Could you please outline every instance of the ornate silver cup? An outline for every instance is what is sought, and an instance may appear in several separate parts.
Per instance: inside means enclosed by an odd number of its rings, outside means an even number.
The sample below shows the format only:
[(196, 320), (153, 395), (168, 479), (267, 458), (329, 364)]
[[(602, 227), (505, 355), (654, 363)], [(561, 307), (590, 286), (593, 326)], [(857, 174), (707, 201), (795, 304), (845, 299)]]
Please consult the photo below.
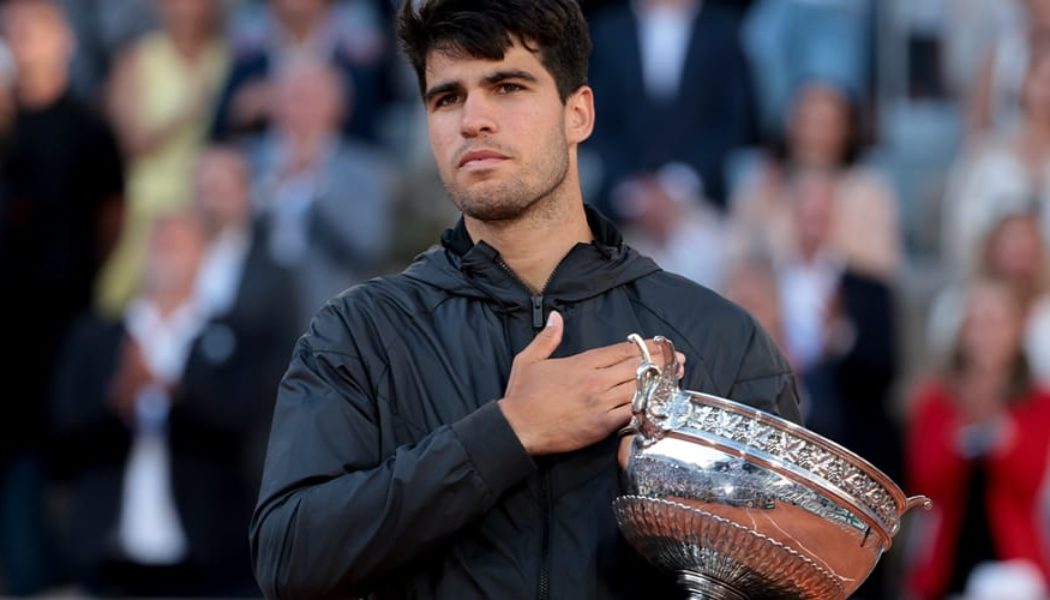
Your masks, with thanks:
[(637, 374), (632, 425), (622, 441), (619, 459), (624, 475), (624, 492), (613, 504), (622, 533), (635, 549), (656, 565), (676, 572), (693, 599), (740, 600), (772, 598), (837, 600), (847, 597), (861, 585), (899, 530), (902, 515), (912, 508), (931, 505), (926, 497), (907, 498), (886, 475), (852, 452), (800, 426), (754, 408), (719, 397), (678, 389), (675, 349), (668, 339), (656, 338), (665, 362), (657, 367), (640, 336), (630, 335), (645, 359)]

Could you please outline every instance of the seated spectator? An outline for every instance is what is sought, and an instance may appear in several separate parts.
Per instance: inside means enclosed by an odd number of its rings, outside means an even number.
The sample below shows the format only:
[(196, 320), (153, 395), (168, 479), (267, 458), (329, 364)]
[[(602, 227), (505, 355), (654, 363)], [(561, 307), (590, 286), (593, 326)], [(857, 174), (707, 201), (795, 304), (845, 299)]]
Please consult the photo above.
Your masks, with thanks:
[(906, 452), (906, 484), (909, 491), (928, 495), (933, 501), (933, 511), (916, 515), (913, 525), (914, 545), (908, 563), (905, 596), (931, 600), (962, 592), (973, 569), (986, 561), (1024, 560), (1030, 563), (1042, 575), (1044, 590), (1050, 568), (1046, 533), (1050, 530), (1043, 504), (1048, 488), (1047, 476), (1050, 456), (1050, 395), (1033, 384), (1022, 347), (1024, 310), (1007, 285), (982, 278), (967, 290), (963, 323), (945, 371), (919, 390), (910, 408)]
[(121, 240), (99, 283), (102, 309), (117, 315), (138, 285), (134, 278), (140, 271), (145, 241), (154, 219), (159, 215), (188, 207), (190, 203), (193, 163), (203, 143), (214, 108), (215, 97), (226, 74), (228, 62), (218, 5), (208, 0), (164, 0), (157, 3), (161, 24), (160, 30), (146, 35), (121, 54), (112, 77), (108, 97), (108, 112), (128, 162), (127, 213)]
[(787, 123), (783, 146), (761, 160), (735, 194), (731, 210), (731, 247), (733, 252), (746, 254), (755, 248), (767, 250), (774, 258), (793, 255), (791, 204), (792, 188), (800, 173), (816, 169), (825, 171), (832, 181), (836, 217), (831, 235), (835, 250), (854, 272), (885, 282), (893, 280), (902, 260), (902, 238), (895, 195), (885, 180), (873, 170), (857, 162), (860, 148), (856, 130), (856, 110), (847, 95), (838, 88), (824, 83), (812, 82), (799, 89), (791, 116)]
[(232, 69), (222, 91), (210, 134), (213, 140), (222, 141), (264, 132), (270, 123), (274, 96), (273, 75), (281, 69), (284, 62), (304, 56), (330, 63), (339, 76), (344, 98), (354, 103), (355, 110), (344, 113), (338, 129), (346, 133), (369, 140), (376, 140), (378, 119), (382, 104), (387, 98), (387, 82), (385, 77), (386, 41), (378, 36), (343, 36), (337, 26), (330, 0), (269, 0), (270, 16), (269, 25), (259, 37), (236, 49)]
[(589, 72), (599, 108), (593, 138), (583, 147), (599, 156), (603, 181), (599, 197), (588, 199), (613, 218), (620, 218), (611, 202), (616, 187), (628, 178), (647, 172), (654, 172), (673, 162), (691, 168), (702, 183), (702, 195), (720, 208), (726, 204), (725, 163), (731, 151), (754, 141), (753, 101), (748, 65), (739, 41), (739, 19), (735, 10), (720, 3), (695, 0), (646, 0), (609, 9), (598, 16), (591, 26), (594, 49)]
[(393, 167), (372, 147), (340, 136), (337, 127), (349, 105), (343, 96), (337, 73), (325, 63), (305, 58), (287, 62), (276, 77), (274, 128), (254, 149), (258, 201), (267, 223), (267, 243), (273, 259), (295, 273), (301, 312), (300, 326), (304, 328), (319, 308), (334, 295), (372, 275), (385, 261), (392, 237)]
[(1044, 232), (1050, 232), (1050, 32), (1040, 34), (1030, 48), (1030, 55), (1021, 98), (1021, 122), (1018, 127), (995, 132), (996, 136), (961, 158), (955, 166), (945, 197), (943, 235), (945, 256), (959, 272), (970, 272), (977, 257), (973, 254), (981, 240), (1000, 215), (1025, 210), (1033, 210), (1040, 214)]

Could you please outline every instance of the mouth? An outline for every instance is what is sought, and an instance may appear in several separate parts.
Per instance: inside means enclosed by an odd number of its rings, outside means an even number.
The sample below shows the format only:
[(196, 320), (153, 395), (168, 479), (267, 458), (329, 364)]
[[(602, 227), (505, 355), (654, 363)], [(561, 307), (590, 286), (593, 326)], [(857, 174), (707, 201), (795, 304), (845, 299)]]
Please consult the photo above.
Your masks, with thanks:
[(460, 159), (458, 166), (460, 168), (468, 167), (471, 168), (486, 168), (508, 159), (507, 156), (495, 151), (489, 150), (474, 150), (464, 154)]

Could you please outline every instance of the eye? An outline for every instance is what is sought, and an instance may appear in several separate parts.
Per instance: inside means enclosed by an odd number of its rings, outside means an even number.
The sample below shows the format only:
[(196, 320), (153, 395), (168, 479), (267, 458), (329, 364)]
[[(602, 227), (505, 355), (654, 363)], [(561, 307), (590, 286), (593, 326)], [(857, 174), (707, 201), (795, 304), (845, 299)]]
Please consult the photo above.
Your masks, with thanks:
[(458, 94), (449, 93), (441, 96), (434, 100), (433, 104), (434, 108), (441, 108), (449, 106), (459, 101), (460, 97)]
[(515, 83), (510, 83), (506, 82), (504, 83), (500, 83), (496, 88), (497, 93), (506, 94), (515, 92), (520, 91), (525, 89), (522, 85)]

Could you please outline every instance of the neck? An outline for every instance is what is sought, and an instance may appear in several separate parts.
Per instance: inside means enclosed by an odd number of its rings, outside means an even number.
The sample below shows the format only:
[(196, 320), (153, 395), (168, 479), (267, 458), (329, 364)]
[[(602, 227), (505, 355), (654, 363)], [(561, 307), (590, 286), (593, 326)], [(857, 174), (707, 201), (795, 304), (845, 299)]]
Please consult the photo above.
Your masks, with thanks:
[(207, 30), (188, 27), (172, 27), (169, 31), (169, 37), (177, 52), (185, 58), (191, 61), (195, 61), (204, 49), (209, 39), (209, 34)]
[(66, 74), (58, 72), (50, 73), (27, 73), (20, 78), (17, 89), (17, 94), (20, 104), (31, 109), (38, 109), (46, 107), (58, 100), (65, 92), (68, 86), (68, 78)]
[(288, 40), (297, 46), (301, 45), (307, 42), (317, 29), (319, 28), (320, 18), (304, 18), (288, 22), (285, 27), (285, 30)]
[(589, 243), (593, 238), (585, 213), (581, 196), (577, 184), (575, 194), (563, 198), (553, 197), (538, 202), (526, 214), (512, 221), (488, 222), (465, 216), (464, 221), (468, 232), (474, 241), (484, 241), (499, 251), (501, 260), (535, 293), (541, 293), (556, 267), (577, 243)]

